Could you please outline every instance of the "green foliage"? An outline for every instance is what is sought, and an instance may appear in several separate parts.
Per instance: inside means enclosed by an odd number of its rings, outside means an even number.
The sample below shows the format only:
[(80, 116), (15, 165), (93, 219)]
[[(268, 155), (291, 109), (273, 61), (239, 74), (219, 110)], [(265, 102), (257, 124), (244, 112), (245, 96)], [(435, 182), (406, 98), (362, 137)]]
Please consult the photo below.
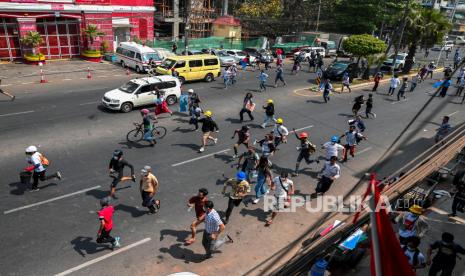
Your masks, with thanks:
[(281, 0), (248, 0), (241, 4), (237, 13), (238, 15), (246, 17), (255, 18), (279, 18), (282, 14), (283, 10), (283, 6)]
[(102, 41), (101, 46), (101, 51), (105, 53), (106, 52), (107, 52), (110, 47), (110, 45), (108, 41), (107, 40), (103, 40), (105, 41)]
[(339, 0), (336, 2), (334, 19), (338, 28), (343, 32), (357, 34), (366, 33), (370, 33), (376, 30), (378, 25), (380, 25), (382, 19), (384, 6), (382, 4), (383, 1), (377, 0)]
[(386, 49), (386, 45), (383, 41), (368, 34), (363, 34), (361, 35), (351, 35), (348, 39), (344, 40), (343, 45), (344, 50), (358, 57), (366, 57), (383, 53)]
[(35, 31), (29, 31), (21, 40), (21, 42), (26, 45), (30, 46), (34, 48), (39, 46), (43, 41), (43, 40), (39, 33)]
[(88, 38), (90, 46), (89, 44), (89, 49), (93, 49), (93, 45), (95, 40), (97, 37), (101, 37), (105, 35), (105, 33), (99, 30), (96, 25), (90, 24), (89, 24), (86, 29), (83, 30), (85, 36)]

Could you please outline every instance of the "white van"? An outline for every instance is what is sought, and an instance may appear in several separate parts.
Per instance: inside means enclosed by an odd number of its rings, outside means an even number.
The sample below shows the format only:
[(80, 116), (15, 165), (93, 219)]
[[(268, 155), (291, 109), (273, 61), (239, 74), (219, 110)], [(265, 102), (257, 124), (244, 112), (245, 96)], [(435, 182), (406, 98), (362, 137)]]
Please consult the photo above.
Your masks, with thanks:
[(152, 48), (132, 42), (121, 42), (118, 46), (116, 50), (116, 62), (120, 64), (123, 68), (128, 67), (133, 69), (139, 73), (143, 72), (147, 72), (149, 68), (149, 63), (150, 59), (157, 61), (161, 61), (162, 59)]
[(154, 89), (156, 88), (165, 92), (165, 98), (168, 105), (172, 105), (176, 103), (180, 97), (181, 93), (181, 84), (177, 78), (163, 74), (162, 76), (148, 77), (130, 80), (119, 88), (106, 92), (102, 99), (102, 105), (109, 109), (120, 111), (126, 113), (131, 111), (135, 107), (147, 105), (153, 105), (157, 99), (157, 96)]

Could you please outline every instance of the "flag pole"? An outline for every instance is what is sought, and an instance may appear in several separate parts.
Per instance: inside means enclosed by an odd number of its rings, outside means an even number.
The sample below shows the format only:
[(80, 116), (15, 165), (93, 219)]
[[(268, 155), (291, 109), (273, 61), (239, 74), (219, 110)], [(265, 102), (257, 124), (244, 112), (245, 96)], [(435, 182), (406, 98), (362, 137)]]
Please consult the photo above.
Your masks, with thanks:
[(378, 233), (378, 227), (376, 217), (376, 213), (375, 188), (376, 182), (374, 172), (371, 175), (370, 184), (371, 188), (370, 209), (371, 232), (371, 240), (373, 248), (374, 260), (376, 276), (382, 276), (380, 249)]

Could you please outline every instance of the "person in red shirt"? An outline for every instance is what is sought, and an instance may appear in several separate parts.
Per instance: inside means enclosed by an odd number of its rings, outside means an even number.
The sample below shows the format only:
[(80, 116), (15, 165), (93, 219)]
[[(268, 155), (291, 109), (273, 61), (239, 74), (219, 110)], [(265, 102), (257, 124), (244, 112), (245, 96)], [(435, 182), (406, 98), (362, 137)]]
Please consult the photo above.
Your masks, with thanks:
[(102, 208), (98, 213), (100, 224), (97, 237), (97, 243), (111, 243), (113, 248), (120, 247), (120, 242), (119, 244), (120, 237), (113, 238), (110, 234), (113, 227), (113, 219), (114, 207), (110, 203), (111, 200), (110, 197), (106, 197), (102, 199), (101, 198), (100, 203)]
[(196, 216), (196, 220), (193, 221), (191, 225), (191, 229), (192, 237), (186, 240), (184, 244), (189, 245), (195, 242), (196, 231), (196, 227), (202, 223), (205, 219), (205, 213), (204, 206), (206, 201), (208, 201), (207, 197), (208, 193), (208, 191), (206, 188), (202, 188), (198, 190), (198, 195), (190, 198), (187, 205), (188, 205), (189, 209), (187, 210), (190, 211), (193, 207), (195, 210)]

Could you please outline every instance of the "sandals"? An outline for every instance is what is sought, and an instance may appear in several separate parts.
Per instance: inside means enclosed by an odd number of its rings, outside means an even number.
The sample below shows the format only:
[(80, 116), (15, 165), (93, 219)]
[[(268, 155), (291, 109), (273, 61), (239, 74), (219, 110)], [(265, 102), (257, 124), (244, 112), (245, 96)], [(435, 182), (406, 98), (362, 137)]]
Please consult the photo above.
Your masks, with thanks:
[(188, 245), (186, 246), (193, 244), (195, 241), (196, 240), (191, 238), (186, 240), (185, 241), (185, 245)]
[(267, 220), (265, 226), (267, 226), (267, 227), (271, 225), (273, 222), (272, 220)]

